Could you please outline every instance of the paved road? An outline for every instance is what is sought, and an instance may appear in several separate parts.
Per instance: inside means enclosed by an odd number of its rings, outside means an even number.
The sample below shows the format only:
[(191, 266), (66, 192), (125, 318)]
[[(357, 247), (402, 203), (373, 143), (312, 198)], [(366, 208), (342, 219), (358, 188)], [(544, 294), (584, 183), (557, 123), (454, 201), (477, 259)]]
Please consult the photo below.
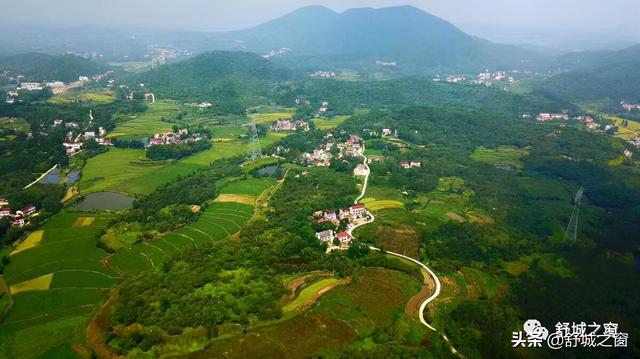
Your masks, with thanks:
[[(385, 253), (411, 261), (426, 270), (433, 279), (435, 284), (435, 290), (433, 294), (424, 301), (422, 303), (419, 309), (419, 319), (422, 324), (435, 332), (439, 332), (435, 328), (427, 322), (424, 317), (424, 313), (426, 306), (435, 300), (440, 295), (442, 286), (440, 280), (432, 270), (425, 264), (417, 260), (404, 255), (389, 251), (385, 251)], [(369, 173), (365, 177), (361, 194), (359, 196), (354, 202), (356, 204), (365, 196), (370, 174), (370, 169), (368, 165), (368, 159), (364, 154), (364, 143), (363, 146), (363, 150), (361, 156), (364, 160), (364, 165), (367, 169)], [(365, 221), (347, 229), (347, 232), (350, 236), (355, 229), (371, 223), (375, 221), (375, 216), (369, 212), (370, 216), (369, 220)], [(451, 352), (460, 357), (464, 357), (453, 347), (448, 338), (444, 333), (439, 333), (448, 344)], [(381, 252), (382, 250), (376, 247), (370, 246), (370, 250)]]
[(365, 195), (368, 184), (368, 182), (370, 174), (370, 169), (368, 165), (368, 158), (364, 155), (365, 149), (364, 144), (363, 142), (361, 157), (365, 158), (363, 164), (367, 170), (368, 173), (365, 177), (362, 190), (360, 196), (355, 199), (354, 204), (358, 204), (358, 203)]
[(52, 171), (58, 167), (57, 163), (56, 165), (55, 165), (43, 174), (34, 181), (24, 187), (23, 189), (27, 189), (31, 187), (37, 183), (45, 177)]
[[(427, 271), (434, 280), (435, 286), (435, 290), (433, 294), (422, 303), (419, 309), (419, 318), (421, 323), (432, 330), (437, 331), (434, 327), (427, 323), (424, 317), (424, 311), (427, 305), (433, 301), (437, 298), (441, 291), (441, 284), (438, 278), (432, 270), (428, 266), (421, 262), (417, 260), (404, 255), (389, 251), (385, 251), (385, 253), (405, 259), (417, 264)], [(371, 250), (378, 251), (382, 251), (381, 249), (374, 247), (370, 247)]]

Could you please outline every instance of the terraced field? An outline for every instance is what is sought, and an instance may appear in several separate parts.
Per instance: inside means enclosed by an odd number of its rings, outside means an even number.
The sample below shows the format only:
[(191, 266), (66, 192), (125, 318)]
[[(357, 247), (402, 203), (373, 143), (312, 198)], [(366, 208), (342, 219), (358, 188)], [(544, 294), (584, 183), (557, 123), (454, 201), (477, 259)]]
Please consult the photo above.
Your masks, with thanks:
[[(42, 355), (49, 348), (70, 342), (74, 332), (60, 330), (72, 324), (77, 325), (87, 320), (96, 303), (102, 300), (106, 290), (118, 282), (119, 276), (116, 272), (103, 265), (101, 261), (107, 254), (96, 246), (96, 240), (112, 218), (110, 214), (98, 214), (62, 212), (49, 219), (39, 232), (40, 240), (32, 242), (22, 250), (11, 255), (11, 264), (5, 268), (5, 278), (13, 294), (14, 305), (0, 326), (0, 357), (36, 357)], [(79, 226), (75, 224), (79, 221), (86, 225)]]
[(179, 230), (169, 233), (150, 243), (144, 242), (119, 250), (109, 258), (109, 265), (117, 271), (131, 275), (135, 275), (150, 268), (158, 266), (170, 255), (183, 249), (204, 247), (214, 242), (226, 239), (237, 233), (240, 229), (253, 216), (253, 206), (241, 203), (225, 202), (211, 202), (201, 215), (198, 221)]
[(61, 94), (57, 94), (50, 98), (47, 102), (53, 104), (67, 104), (75, 102), (89, 102), (102, 104), (107, 103), (113, 102), (116, 98), (115, 93), (108, 91), (89, 91), (81, 89), (73, 89)]
[[(71, 212), (62, 212), (49, 219), (46, 223), (21, 250), (11, 255), (11, 264), (5, 268), (5, 279), (12, 293), (14, 304), (0, 327), (0, 357), (12, 357), (31, 358), (61, 352), (65, 358), (76, 356), (69, 348), (71, 343), (83, 342), (83, 333), (78, 331), (88, 320), (96, 305), (105, 299), (109, 289), (124, 279), (160, 265), (171, 255), (188, 248), (200, 248), (231, 237), (240, 230), (254, 214), (254, 205), (229, 201), (225, 202), (211, 201), (202, 212), (198, 221), (190, 225), (165, 235), (152, 242), (139, 243), (122, 248), (110, 256), (95, 245), (114, 215), (110, 214)], [(222, 191), (229, 195), (258, 197), (261, 193), (275, 184), (273, 179), (248, 178), (229, 182)], [(45, 344), (38, 345), (38, 340)]]
[(313, 120), (317, 129), (324, 130), (331, 130), (343, 123), (351, 117), (349, 116), (338, 116), (328, 119), (322, 119), (318, 118)]
[(271, 124), (269, 123), (275, 122), (279, 119), (291, 119), (293, 115), (293, 112), (289, 112), (283, 111), (284, 112), (266, 113), (255, 114), (251, 116), (258, 123)]
[(374, 198), (366, 198), (360, 201), (368, 210), (376, 212), (385, 209), (404, 209), (404, 205), (402, 202), (393, 200), (377, 200)]

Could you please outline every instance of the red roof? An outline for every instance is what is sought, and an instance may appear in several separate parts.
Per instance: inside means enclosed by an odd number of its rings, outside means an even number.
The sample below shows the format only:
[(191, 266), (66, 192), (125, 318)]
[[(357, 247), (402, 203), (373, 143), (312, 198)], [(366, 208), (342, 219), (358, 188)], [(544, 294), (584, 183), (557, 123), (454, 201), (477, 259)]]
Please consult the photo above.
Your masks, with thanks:
[(356, 205), (350, 208), (355, 209), (364, 209), (364, 205), (360, 204)]
[(350, 235), (346, 232), (339, 232), (336, 236), (336, 237), (341, 238), (350, 238)]
[(0, 207), (0, 212), (10, 212), (10, 208), (8, 207), (2, 207), (1, 209)]

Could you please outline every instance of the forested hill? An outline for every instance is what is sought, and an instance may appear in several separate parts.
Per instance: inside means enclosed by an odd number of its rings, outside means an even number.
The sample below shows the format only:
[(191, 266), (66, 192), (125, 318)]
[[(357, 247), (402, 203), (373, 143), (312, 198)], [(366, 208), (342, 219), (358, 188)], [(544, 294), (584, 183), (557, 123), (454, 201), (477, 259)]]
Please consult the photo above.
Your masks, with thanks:
[(538, 91), (545, 94), (574, 101), (601, 101), (608, 98), (612, 104), (623, 100), (636, 103), (640, 101), (640, 44), (632, 47), (616, 52), (599, 52), (567, 55), (563, 58), (573, 60), (572, 65), (577, 69), (553, 77), (547, 81), (537, 86)]
[(55, 56), (38, 53), (27, 53), (25, 54), (0, 57), (0, 70), (7, 70), (16, 75), (23, 75), (27, 81), (59, 81), (70, 82), (77, 81), (79, 76), (92, 76), (105, 71), (105, 66), (90, 60), (70, 54)]
[(411, 6), (393, 7), (379, 9), (365, 8), (348, 10), (340, 14), (318, 5), (300, 9), (283, 17), (250, 29), (218, 34), (203, 44), (204, 48), (216, 48), (231, 49), (239, 47), (260, 53), (286, 48), (292, 49), (287, 57), (305, 57), (319, 56), (331, 60), (359, 62), (366, 61), (374, 64), (376, 60), (396, 62), (399, 68), (419, 70), (430, 72), (449, 69), (479, 70), (511, 65), (522, 65), (522, 61), (536, 58), (534, 54), (514, 46), (497, 45), (468, 35), (450, 23)]
[(292, 104), (296, 98), (306, 98), (314, 105), (319, 105), (323, 101), (329, 101), (329, 114), (350, 114), (356, 107), (371, 108), (385, 108), (394, 109), (417, 105), (442, 106), (460, 108), (479, 108), (519, 117), (522, 113), (541, 111), (557, 112), (564, 108), (574, 110), (576, 107), (564, 101), (550, 99), (546, 97), (534, 94), (518, 95), (506, 92), (496, 88), (488, 88), (484, 86), (435, 82), (430, 79), (422, 77), (407, 77), (403, 78), (381, 81), (309, 80), (281, 85), (277, 92), (277, 102), (281, 104)]
[(297, 98), (310, 100), (309, 112), (316, 111), (325, 100), (329, 102), (329, 115), (351, 114), (356, 107), (375, 108), (391, 108), (420, 105), (486, 108), (496, 112), (520, 115), (524, 112), (545, 111), (558, 111), (562, 108), (571, 108), (569, 104), (535, 95), (516, 95), (494, 88), (472, 85), (437, 83), (426, 77), (410, 77), (381, 81), (344, 81), (332, 79), (313, 79), (297, 76), (296, 72), (289, 71), (253, 53), (217, 51), (203, 54), (182, 62), (162, 66), (149, 72), (133, 75), (125, 81), (131, 86), (142, 84), (159, 98), (170, 98), (192, 103), (208, 102), (214, 104), (214, 110), (223, 113), (243, 113), (245, 108), (252, 106), (275, 104), (287, 107), (295, 106)]
[(250, 98), (254, 99), (267, 96), (270, 90), (276, 82), (288, 80), (292, 76), (289, 72), (256, 54), (245, 52), (235, 52), (215, 51), (202, 54), (185, 61), (173, 64), (165, 65), (151, 71), (135, 75), (127, 80), (132, 84), (142, 83), (161, 98), (171, 98), (178, 99), (188, 102), (220, 102), (241, 100)]

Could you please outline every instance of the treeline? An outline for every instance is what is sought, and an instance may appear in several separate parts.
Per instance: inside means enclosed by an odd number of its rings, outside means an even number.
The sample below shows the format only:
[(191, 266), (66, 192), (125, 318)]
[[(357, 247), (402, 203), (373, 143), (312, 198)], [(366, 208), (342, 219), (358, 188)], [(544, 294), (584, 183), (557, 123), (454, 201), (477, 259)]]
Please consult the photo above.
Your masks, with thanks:
[(148, 158), (155, 161), (159, 160), (176, 159), (180, 159), (205, 150), (212, 148), (211, 142), (206, 139), (202, 139), (195, 142), (178, 145), (171, 144), (161, 145), (155, 145), (148, 148), (146, 152), (147, 159)]

